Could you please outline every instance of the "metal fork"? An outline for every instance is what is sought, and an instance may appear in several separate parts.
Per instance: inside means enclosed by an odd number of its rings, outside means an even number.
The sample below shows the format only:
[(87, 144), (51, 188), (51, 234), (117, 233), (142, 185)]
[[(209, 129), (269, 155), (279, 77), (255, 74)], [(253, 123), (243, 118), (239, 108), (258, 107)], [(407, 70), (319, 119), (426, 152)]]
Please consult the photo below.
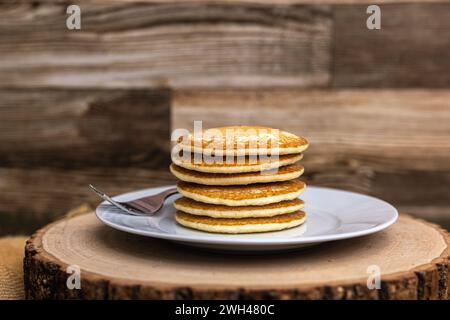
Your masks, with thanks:
[(141, 216), (154, 214), (161, 209), (166, 198), (178, 192), (176, 188), (171, 188), (157, 194), (125, 202), (118, 201), (114, 200), (106, 194), (93, 186), (94, 185), (89, 184), (89, 187), (100, 197), (116, 207), (132, 215)]

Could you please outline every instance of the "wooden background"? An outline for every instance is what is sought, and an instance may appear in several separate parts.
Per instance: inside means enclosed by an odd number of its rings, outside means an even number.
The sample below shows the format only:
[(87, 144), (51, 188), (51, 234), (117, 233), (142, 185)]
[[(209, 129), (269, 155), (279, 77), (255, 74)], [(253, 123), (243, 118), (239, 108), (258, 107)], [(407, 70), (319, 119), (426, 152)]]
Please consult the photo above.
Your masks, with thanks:
[(88, 182), (101, 187), (111, 194), (174, 182), (168, 171), (170, 129), (182, 127), (191, 129), (194, 120), (203, 120), (205, 127), (233, 124), (260, 124), (282, 128), (308, 137), (312, 144), (305, 157), (306, 179), (311, 184), (343, 188), (377, 196), (393, 203), (401, 210), (450, 226), (450, 3), (427, 1), (381, 1), (382, 30), (366, 29), (366, 8), (369, 2), (345, 1), (176, 1), (170, 4), (154, 1), (117, 0), (113, 1), (87, 0), (74, 2), (81, 5), (82, 30), (66, 30), (66, 2), (54, 0), (0, 1), (0, 233), (28, 233), (81, 203), (98, 204), (98, 199), (87, 188)]

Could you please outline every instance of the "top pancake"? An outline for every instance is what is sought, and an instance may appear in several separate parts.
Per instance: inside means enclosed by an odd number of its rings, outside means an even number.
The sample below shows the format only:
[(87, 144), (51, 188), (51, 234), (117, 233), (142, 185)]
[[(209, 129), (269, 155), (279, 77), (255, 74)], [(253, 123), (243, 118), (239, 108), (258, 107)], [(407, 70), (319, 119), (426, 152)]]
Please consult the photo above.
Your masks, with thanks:
[(304, 138), (285, 131), (280, 130), (267, 127), (253, 126), (229, 126), (225, 127), (214, 128), (192, 133), (179, 139), (178, 143), (182, 150), (188, 152), (200, 153), (210, 155), (222, 155), (226, 156), (245, 155), (255, 155), (276, 154), (283, 155), (300, 153), (307, 149), (308, 145), (308, 141)]

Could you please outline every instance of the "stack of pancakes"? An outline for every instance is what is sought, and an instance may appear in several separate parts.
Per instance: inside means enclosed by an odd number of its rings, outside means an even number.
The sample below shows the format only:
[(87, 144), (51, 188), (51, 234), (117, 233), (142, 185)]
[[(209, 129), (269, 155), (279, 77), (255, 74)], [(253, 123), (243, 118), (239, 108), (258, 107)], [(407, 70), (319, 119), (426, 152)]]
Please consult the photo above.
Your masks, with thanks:
[[(171, 171), (180, 181), (177, 186), (178, 190), (184, 197), (176, 200), (174, 205), (177, 210), (176, 221), (186, 227), (215, 233), (249, 233), (281, 230), (301, 225), (306, 219), (306, 215), (301, 210), (305, 203), (297, 197), (305, 190), (305, 183), (297, 179), (304, 171), (303, 167), (295, 163), (303, 158), (302, 152), (307, 149), (308, 143), (306, 139), (284, 131), (261, 127), (223, 127), (205, 130), (199, 141), (194, 135), (183, 136), (178, 143), (181, 152), (172, 155)], [(211, 131), (222, 133), (222, 135), (207, 135)], [(225, 133), (233, 129), (236, 134), (230, 136)]]

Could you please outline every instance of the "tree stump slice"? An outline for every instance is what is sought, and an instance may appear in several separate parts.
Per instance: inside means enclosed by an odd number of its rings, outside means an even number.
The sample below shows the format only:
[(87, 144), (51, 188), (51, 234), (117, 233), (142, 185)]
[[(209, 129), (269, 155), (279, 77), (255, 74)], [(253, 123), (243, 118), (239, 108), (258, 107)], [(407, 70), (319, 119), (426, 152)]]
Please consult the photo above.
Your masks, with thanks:
[[(208, 252), (160, 240), (133, 235), (114, 230), (102, 224), (92, 212), (58, 221), (38, 231), (28, 241), (25, 249), (24, 276), (26, 297), (32, 299), (350, 299), (450, 299), (450, 235), (438, 226), (407, 216), (401, 216), (395, 224), (382, 232), (359, 238), (326, 243), (298, 251), (266, 255), (239, 255)], [(67, 279), (71, 275), (65, 271), (69, 265), (78, 265), (81, 271), (81, 289), (67, 289)], [(381, 289), (367, 288), (368, 268), (371, 264), (379, 266), (381, 273)]]

